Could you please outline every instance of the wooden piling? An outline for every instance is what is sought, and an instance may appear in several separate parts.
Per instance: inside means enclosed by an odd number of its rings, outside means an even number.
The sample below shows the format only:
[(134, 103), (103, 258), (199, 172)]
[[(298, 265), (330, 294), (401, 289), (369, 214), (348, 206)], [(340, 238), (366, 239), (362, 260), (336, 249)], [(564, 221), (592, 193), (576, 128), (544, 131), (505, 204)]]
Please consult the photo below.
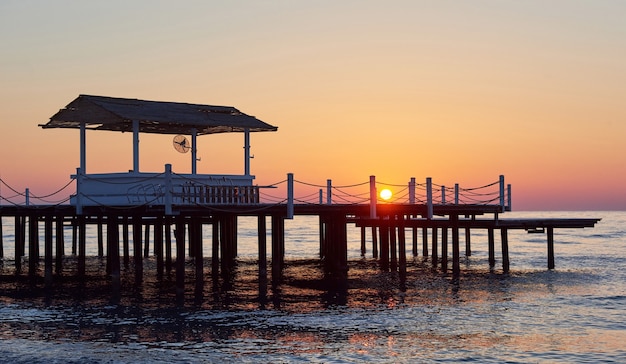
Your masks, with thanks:
[(184, 294), (185, 272), (185, 220), (183, 216), (177, 216), (176, 219), (175, 235), (176, 247), (176, 293), (177, 301), (181, 304), (184, 300)]
[(509, 271), (510, 263), (509, 259), (508, 242), (508, 229), (502, 228), (501, 231), (501, 240), (502, 258), (503, 273), (508, 273)]
[(129, 235), (128, 216), (124, 216), (121, 221), (122, 225), (123, 252), (123, 262), (124, 266), (126, 269), (129, 267), (130, 259)]
[(432, 251), (431, 255), (432, 263), (433, 268), (436, 268), (438, 264), (438, 241), (437, 243), (438, 237), (438, 231), (437, 227), (433, 227), (432, 230)]
[(156, 218), (154, 225), (154, 251), (156, 256), (157, 274), (157, 279), (160, 280), (163, 278), (164, 268), (164, 263), (163, 230), (163, 218), (164, 217), (160, 216)]
[(372, 257), (373, 259), (377, 259), (379, 254), (378, 243), (378, 238), (376, 225), (371, 227), (372, 237)]
[(489, 267), (492, 268), (495, 266), (495, 246), (494, 229), (492, 228), (488, 228), (488, 245)]
[(465, 256), (467, 257), (471, 256), (471, 232), (469, 227), (466, 227), (465, 230)]
[(78, 229), (78, 263), (77, 261), (78, 272), (77, 273), (81, 280), (84, 278), (86, 266), (85, 267), (86, 251), (86, 223), (84, 215), (79, 215), (77, 219)]
[(23, 254), (21, 248), (22, 235), (21, 222), (23, 217), (16, 214), (14, 218), (14, 229), (15, 239), (14, 243), (15, 247), (15, 271), (16, 275), (20, 275), (22, 268), (22, 264), (21, 266), (22, 258), (21, 260)]
[(443, 273), (447, 272), (448, 268), (448, 230), (447, 226), (442, 228), (441, 251), (441, 269)]
[(212, 270), (212, 276), (214, 283), (218, 280), (219, 276), (220, 258), (220, 228), (219, 219), (217, 216), (213, 216), (212, 227), (212, 256), (211, 254), (212, 262), (211, 266)]
[(267, 288), (267, 239), (266, 216), (261, 214), (257, 216), (258, 222), (258, 263), (259, 285), (259, 295), (262, 302), (266, 296)]
[(360, 245), (361, 251), (361, 257), (365, 257), (366, 253), (366, 230), (365, 226), (362, 226), (360, 229), (360, 235), (361, 247)]
[(390, 221), (389, 237), (390, 257), (390, 270), (393, 272), (397, 272), (398, 270), (397, 242), (397, 228), (399, 231), (399, 227), (397, 227), (397, 223), (394, 219), (394, 221)]
[(149, 257), (149, 251), (150, 231), (150, 225), (147, 221), (144, 225), (144, 239), (143, 243), (144, 251), (144, 257), (147, 258)]
[(170, 274), (172, 266), (172, 231), (171, 233), (172, 217), (167, 215), (165, 218), (165, 265), (166, 273)]
[(554, 243), (554, 235), (553, 228), (548, 226), (547, 231), (547, 241), (548, 269), (554, 269), (555, 267)]
[(139, 214), (135, 214), (132, 216), (133, 232), (133, 255), (135, 274), (135, 283), (140, 284), (143, 280), (143, 266), (142, 243), (142, 218)]
[(34, 280), (37, 270), (38, 262), (38, 258), (37, 247), (39, 243), (39, 237), (38, 220), (36, 214), (30, 214), (28, 226), (29, 226), (29, 258), (28, 256), (29, 264), (29, 277)]
[(459, 220), (457, 215), (451, 215), (452, 225), (452, 237), (453, 261), (452, 266), (453, 276), (458, 278), (460, 275), (460, 248), (459, 233), (458, 220)]
[(418, 238), (417, 227), (412, 227), (412, 253), (413, 257), (417, 257), (418, 255)]
[(58, 276), (62, 273), (63, 267), (64, 245), (65, 240), (64, 239), (64, 216), (60, 214), (57, 214), (55, 219), (56, 229), (56, 251), (55, 258), (56, 256), (55, 272)]
[(388, 272), (390, 268), (390, 254), (389, 250), (390, 246), (390, 238), (389, 240), (390, 232), (389, 219), (386, 217), (381, 220), (381, 226), (379, 227), (380, 237), (380, 269), (384, 272)]
[[(399, 270), (400, 288), (403, 293), (406, 289), (406, 278), (407, 272), (406, 253), (406, 249), (405, 228), (402, 220), (400, 220), (398, 228), (398, 243), (399, 265)], [(413, 241), (416, 242), (415, 236)]]
[(112, 290), (114, 297), (119, 297), (121, 286), (120, 257), (119, 232), (118, 215), (112, 214), (107, 217), (107, 257), (110, 257), (110, 270)]
[(53, 216), (48, 214), (44, 218), (44, 283), (46, 288), (52, 287), (53, 276), (52, 278), (53, 266)]
[(98, 257), (103, 257), (104, 255), (103, 231), (103, 219), (101, 215), (100, 214), (97, 218), (97, 223), (96, 221), (97, 227), (97, 241)]
[(422, 230), (422, 254), (423, 258), (425, 258), (429, 256), (428, 249), (428, 232), (427, 234), (428, 229), (425, 227), (423, 227)]

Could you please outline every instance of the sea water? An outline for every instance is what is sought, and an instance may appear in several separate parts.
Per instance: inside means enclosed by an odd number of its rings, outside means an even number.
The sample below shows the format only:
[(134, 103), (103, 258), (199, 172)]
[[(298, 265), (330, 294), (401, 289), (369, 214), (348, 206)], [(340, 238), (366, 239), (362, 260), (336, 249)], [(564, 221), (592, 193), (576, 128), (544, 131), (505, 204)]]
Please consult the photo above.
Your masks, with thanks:
[[(418, 257), (412, 257), (411, 236), (407, 230), (408, 271), (406, 289), (400, 289), (396, 272), (381, 272), (372, 256), (369, 235), (366, 258), (361, 257), (359, 228), (348, 227), (348, 256), (350, 263), (347, 282), (336, 287), (323, 280), (319, 262), (319, 223), (315, 217), (301, 217), (285, 222), (285, 278), (280, 286), (267, 288), (266, 296), (259, 295), (256, 219), (240, 218), (238, 224), (238, 263), (235, 274), (226, 281), (221, 278), (214, 282), (207, 266), (204, 291), (194, 299), (193, 282), (187, 281), (186, 301), (182, 306), (173, 303), (172, 275), (154, 279), (154, 258), (146, 258), (145, 281), (139, 286), (127, 284), (120, 300), (108, 300), (106, 285), (87, 292), (76, 290), (71, 281), (59, 285), (49, 297), (36, 284), (32, 294), (16, 293), (21, 283), (11, 279), (13, 235), (11, 219), (3, 219), (4, 258), (0, 286), (0, 361), (29, 363), (222, 362), (278, 363), (285, 362), (307, 362), (342, 363), (363, 362), (400, 363), (407, 362), (622, 362), (626, 360), (626, 212), (513, 212), (501, 217), (602, 217), (594, 229), (555, 229), (555, 270), (547, 270), (546, 235), (514, 231), (509, 232), (510, 273), (502, 273), (499, 253), (496, 249), (497, 267), (489, 270), (486, 231), (472, 230), (472, 256), (462, 258), (460, 279), (432, 268), (431, 260), (421, 256), (421, 236)], [(88, 230), (88, 256), (97, 255), (95, 229)], [(204, 227), (205, 256), (210, 257), (211, 227)], [(91, 257), (88, 263), (95, 271), (105, 272), (104, 261)], [(71, 229), (66, 229), (66, 254), (71, 253)], [(132, 266), (122, 269), (124, 276), (132, 277)], [(188, 270), (193, 272), (193, 260), (187, 260)]]

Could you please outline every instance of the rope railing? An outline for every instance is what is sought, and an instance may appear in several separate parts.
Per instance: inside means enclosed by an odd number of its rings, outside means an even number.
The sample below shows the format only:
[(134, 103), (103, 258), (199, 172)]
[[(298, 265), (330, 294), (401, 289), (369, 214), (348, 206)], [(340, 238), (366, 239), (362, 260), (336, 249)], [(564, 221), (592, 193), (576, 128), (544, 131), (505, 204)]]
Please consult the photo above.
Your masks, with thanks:
[[(499, 205), (510, 210), (510, 185), (505, 189), (503, 175), (499, 180), (477, 187), (460, 187), (457, 183), (453, 186), (434, 183), (428, 177), (425, 183), (417, 183), (413, 177), (410, 182), (402, 184), (377, 181), (373, 175), (369, 181), (351, 184), (333, 185), (330, 179), (326, 180), (326, 185), (294, 179), (291, 173), (287, 178), (264, 186), (250, 185), (254, 177), (249, 176), (209, 175), (191, 175), (174, 173), (167, 169), (164, 173), (128, 175), (102, 174), (94, 175), (77, 174), (67, 183), (52, 193), (39, 195), (30, 193), (29, 189), (21, 191), (10, 185), (0, 178), (0, 186), (11, 191), (11, 196), (3, 196), (0, 188), (0, 202), (19, 206), (15, 199), (25, 198), (24, 204), (28, 205), (34, 201), (45, 204), (82, 203), (86, 203), (97, 206), (111, 206), (99, 196), (109, 196), (110, 192), (99, 184), (127, 186), (127, 204), (133, 207), (155, 204), (195, 204), (199, 206), (222, 204), (269, 204), (273, 205), (290, 204), (372, 204), (370, 203), (446, 205), (454, 204), (463, 205)], [(76, 194), (71, 197), (65, 197), (56, 200), (50, 198), (65, 191), (76, 180)], [(92, 189), (86, 192), (82, 190), (80, 184), (94, 182), (102, 191)], [(384, 189), (392, 191), (385, 199), (378, 194)], [(198, 198), (188, 195), (194, 191), (198, 191)], [(229, 188), (233, 191), (219, 191), (215, 188)], [(277, 189), (275, 193), (267, 193), (270, 188)], [(146, 183), (155, 181), (150, 188), (146, 187)], [(287, 194), (281, 188), (287, 187)]]

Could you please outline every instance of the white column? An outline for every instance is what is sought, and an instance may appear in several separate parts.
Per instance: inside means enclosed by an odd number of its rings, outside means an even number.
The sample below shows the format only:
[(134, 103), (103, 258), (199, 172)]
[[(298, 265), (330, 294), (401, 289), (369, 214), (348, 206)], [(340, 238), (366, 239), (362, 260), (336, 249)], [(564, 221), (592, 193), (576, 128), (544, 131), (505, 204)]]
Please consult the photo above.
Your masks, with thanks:
[(80, 167), (79, 167), (82, 172), (82, 173), (86, 173), (86, 126), (85, 122), (81, 122), (80, 125)]
[(250, 132), (249, 128), (245, 128), (244, 133), (244, 174), (247, 176), (251, 175), (250, 174), (250, 158), (251, 160), (250, 151)]
[(172, 171), (171, 164), (165, 164), (165, 194), (164, 198), (165, 208), (165, 215), (172, 215), (172, 184), (171, 177)]
[(197, 150), (196, 146), (197, 138), (197, 131), (194, 127), (194, 129), (192, 129), (192, 133), (191, 138), (192, 138), (191, 143), (191, 168), (192, 170), (191, 172), (194, 176), (197, 172)]
[(137, 120), (133, 120), (133, 172), (135, 173), (139, 173), (139, 121)]

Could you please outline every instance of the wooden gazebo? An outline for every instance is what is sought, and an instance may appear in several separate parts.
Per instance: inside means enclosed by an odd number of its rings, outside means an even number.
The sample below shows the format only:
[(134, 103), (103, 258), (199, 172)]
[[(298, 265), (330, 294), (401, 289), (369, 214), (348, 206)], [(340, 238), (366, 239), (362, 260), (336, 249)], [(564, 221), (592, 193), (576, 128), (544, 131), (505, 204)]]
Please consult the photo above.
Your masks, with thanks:
[[(50, 118), (49, 122), (40, 126), (45, 129), (52, 128), (69, 128), (80, 129), (80, 166), (73, 178), (77, 179), (77, 190), (70, 200), (79, 209), (83, 206), (128, 206), (146, 204), (165, 205), (169, 207), (179, 204), (237, 204), (258, 203), (258, 187), (253, 185), (254, 176), (250, 174), (250, 132), (276, 131), (277, 127), (268, 124), (233, 107), (171, 102), (165, 102), (86, 95), (81, 95)], [(86, 162), (86, 130), (103, 130), (133, 133), (133, 169), (127, 172), (96, 174), (88, 174)], [(237, 132), (244, 133), (244, 175), (197, 174), (196, 140), (199, 135)], [(191, 152), (191, 174), (174, 174), (167, 163), (163, 172), (139, 172), (139, 133), (174, 134), (174, 146), (181, 152)]]

